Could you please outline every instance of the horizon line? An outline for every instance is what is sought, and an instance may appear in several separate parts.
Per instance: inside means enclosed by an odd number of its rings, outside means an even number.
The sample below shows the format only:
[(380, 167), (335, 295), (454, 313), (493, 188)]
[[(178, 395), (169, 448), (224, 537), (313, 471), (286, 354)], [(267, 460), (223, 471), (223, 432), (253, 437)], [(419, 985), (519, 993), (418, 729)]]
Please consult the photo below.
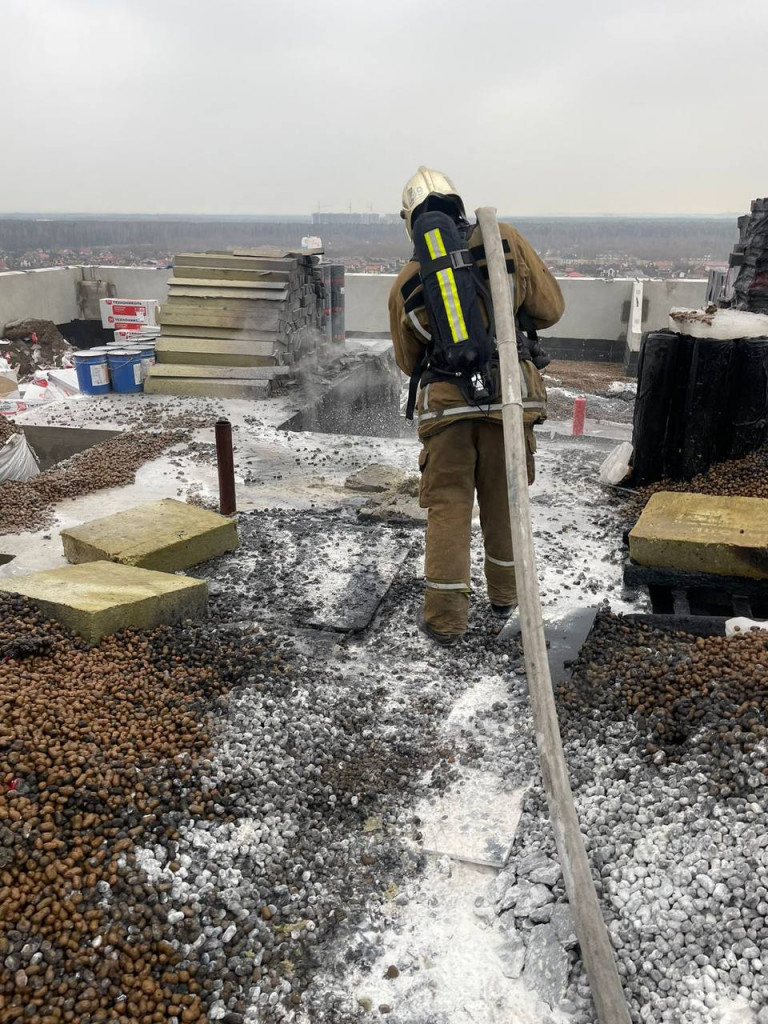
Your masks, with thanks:
[[(160, 213), (108, 211), (45, 211), (8, 210), (0, 212), (0, 218), (52, 219), (57, 218), (109, 218), (113, 217), (141, 219), (215, 219), (220, 218), (228, 220), (266, 218), (277, 222), (283, 218), (293, 221), (312, 223), (313, 213), (290, 214), (286, 213), (212, 213), (166, 212)], [(527, 213), (498, 213), (499, 219), (690, 219), (722, 219), (742, 216), (744, 212), (727, 211), (718, 213), (662, 213), (658, 212), (636, 213), (549, 213), (545, 214)], [(330, 215), (342, 214), (346, 215), (348, 211), (326, 211)], [(369, 211), (353, 211), (352, 215), (370, 215)], [(384, 218), (398, 215), (392, 213), (376, 214)], [(322, 228), (330, 225), (315, 225)]]

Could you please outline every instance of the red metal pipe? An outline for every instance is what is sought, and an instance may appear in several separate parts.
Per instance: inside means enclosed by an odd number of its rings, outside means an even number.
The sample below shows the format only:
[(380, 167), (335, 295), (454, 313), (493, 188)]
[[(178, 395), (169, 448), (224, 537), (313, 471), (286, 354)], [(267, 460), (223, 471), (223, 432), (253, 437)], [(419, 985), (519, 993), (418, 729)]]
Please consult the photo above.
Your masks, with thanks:
[(221, 419), (216, 422), (215, 429), (220, 507), (220, 514), (226, 516), (234, 515), (236, 511), (236, 504), (234, 466), (232, 439), (232, 430), (230, 422), (225, 419)]
[(574, 401), (573, 412), (572, 435), (577, 436), (583, 435), (585, 422), (586, 408), (586, 397), (577, 397)]

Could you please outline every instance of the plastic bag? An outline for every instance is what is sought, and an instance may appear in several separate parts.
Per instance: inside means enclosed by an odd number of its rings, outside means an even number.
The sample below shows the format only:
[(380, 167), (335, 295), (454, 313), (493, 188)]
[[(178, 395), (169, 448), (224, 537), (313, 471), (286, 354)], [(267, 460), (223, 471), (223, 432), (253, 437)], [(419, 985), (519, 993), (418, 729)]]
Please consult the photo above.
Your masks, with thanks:
[(8, 481), (26, 481), (40, 474), (40, 470), (36, 458), (23, 433), (18, 433), (12, 435), (0, 449), (0, 483)]
[(631, 442), (625, 441), (616, 446), (609, 454), (600, 466), (599, 473), (599, 479), (601, 483), (615, 485), (620, 484), (630, 473), (630, 462), (633, 452), (633, 448)]

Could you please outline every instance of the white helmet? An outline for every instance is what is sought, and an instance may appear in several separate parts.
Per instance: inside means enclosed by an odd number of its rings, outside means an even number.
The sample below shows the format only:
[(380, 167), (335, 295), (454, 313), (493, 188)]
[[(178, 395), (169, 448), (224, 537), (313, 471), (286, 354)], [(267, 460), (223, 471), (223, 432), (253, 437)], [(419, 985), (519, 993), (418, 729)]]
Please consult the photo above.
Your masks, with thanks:
[(449, 198), (453, 200), (462, 219), (466, 219), (463, 201), (457, 191), (456, 187), (448, 176), (439, 171), (428, 168), (422, 165), (414, 175), (407, 182), (403, 190), (401, 216), (405, 220), (408, 236), (412, 239), (412, 222), (414, 211), (431, 196), (439, 196)]

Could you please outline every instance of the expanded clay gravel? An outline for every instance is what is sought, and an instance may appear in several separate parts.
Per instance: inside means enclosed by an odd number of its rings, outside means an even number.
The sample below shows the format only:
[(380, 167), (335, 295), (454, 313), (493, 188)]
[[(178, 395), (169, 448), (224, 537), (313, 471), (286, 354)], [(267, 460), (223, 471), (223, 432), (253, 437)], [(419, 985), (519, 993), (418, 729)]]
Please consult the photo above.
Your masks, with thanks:
[(96, 445), (26, 482), (10, 482), (0, 485), (0, 534), (39, 529), (51, 522), (53, 505), (62, 500), (85, 495), (104, 488), (122, 486), (132, 483), (139, 468), (185, 438), (185, 431), (165, 431), (161, 432), (129, 432)]
[(732, 637), (713, 636), (707, 638), (656, 630), (601, 612), (577, 662), (572, 685), (561, 692), (560, 703), (567, 720), (570, 713), (582, 714), (585, 707), (617, 715), (632, 714), (639, 736), (646, 735), (643, 752), (663, 764), (666, 757), (704, 756), (710, 791), (725, 796), (748, 791), (752, 762), (758, 760), (760, 769), (764, 766), (768, 716), (768, 632), (760, 630)]
[(372, 735), (372, 697), (357, 678), (345, 691), (330, 669), (296, 650), (291, 640), (219, 629), (212, 623), (117, 635), (93, 649), (42, 617), (23, 598), (0, 600), (0, 1017), (3, 1021), (160, 1022), (281, 1020), (301, 1002), (314, 972), (317, 947), (361, 899), (383, 898), (392, 872), (411, 858), (389, 834), (409, 827), (390, 803), (424, 764), (430, 738), (418, 726), (388, 739)]
[[(768, 708), (768, 634), (705, 639), (653, 630), (603, 611), (577, 661), (571, 680), (555, 688), (564, 744), (581, 826), (633, 1021), (657, 1024), (719, 1024), (723, 1019), (765, 1024), (768, 1016), (768, 851), (766, 712)], [(528, 947), (537, 928), (561, 929), (559, 917), (565, 909), (562, 882), (537, 876), (524, 867), (526, 859), (544, 874), (556, 856), (540, 783), (535, 779), (518, 832), (523, 848), (495, 884), (496, 911), (515, 939)], [(577, 1024), (593, 1024), (594, 1015), (581, 962), (574, 964), (563, 1005)]]
[(705, 472), (697, 475), (688, 481), (676, 481), (664, 479), (643, 488), (639, 488), (628, 497), (625, 507), (628, 513), (638, 516), (652, 495), (660, 491), (687, 492), (723, 496), (738, 496), (768, 498), (768, 444), (742, 458), (716, 463)]
[(2, 447), (12, 435), (19, 432), (19, 429), (13, 421), (2, 415), (0, 415), (0, 447)]

